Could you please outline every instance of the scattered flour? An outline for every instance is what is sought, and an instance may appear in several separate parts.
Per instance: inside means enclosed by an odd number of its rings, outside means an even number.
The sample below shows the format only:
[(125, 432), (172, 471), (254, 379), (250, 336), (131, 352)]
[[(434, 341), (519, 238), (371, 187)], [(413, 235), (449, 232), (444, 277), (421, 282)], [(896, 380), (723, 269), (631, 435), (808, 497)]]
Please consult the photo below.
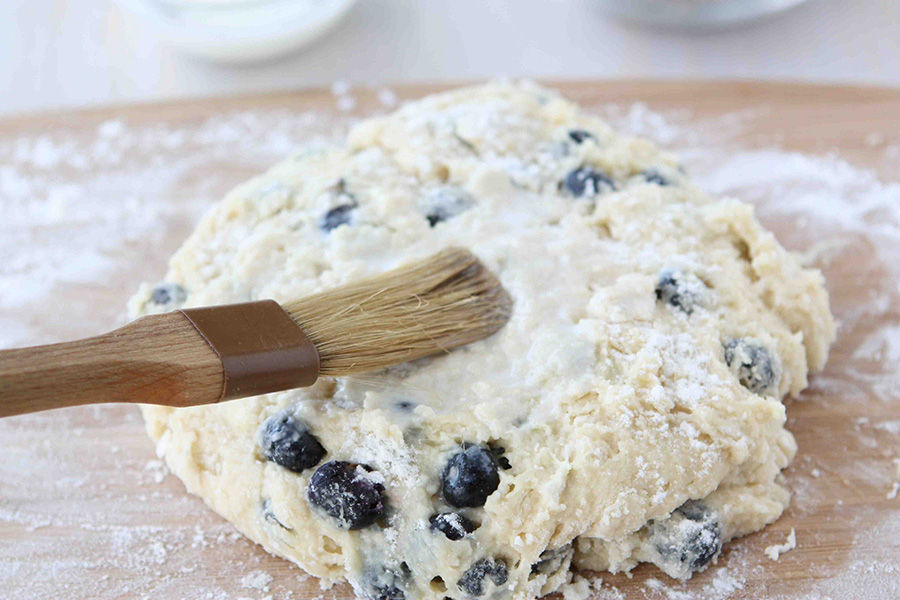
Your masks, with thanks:
[(343, 112), (350, 112), (355, 108), (357, 103), (355, 98), (348, 95), (337, 97), (336, 105), (339, 110)]
[(342, 112), (348, 112), (352, 111), (356, 108), (357, 102), (355, 98), (351, 94), (352, 89), (350, 84), (343, 80), (338, 80), (332, 83), (331, 92), (335, 99), (337, 109)]
[(690, 583), (670, 583), (671, 579), (666, 582), (654, 577), (648, 577), (643, 584), (645, 592), (644, 598), (663, 598), (667, 600), (727, 600), (732, 597), (734, 593), (744, 589), (745, 581), (727, 568), (721, 568), (711, 567), (712, 577), (703, 585), (694, 585)]
[(245, 576), (241, 579), (241, 587), (260, 590), (265, 592), (269, 592), (269, 587), (274, 578), (266, 572), (259, 570), (260, 571), (255, 571)]
[[(228, 189), (283, 157), (300, 144), (324, 144), (343, 135), (352, 119), (297, 110), (231, 112), (199, 120), (133, 122), (126, 117), (100, 122), (80, 121), (39, 132), (0, 130), (0, 291), (0, 348), (88, 335), (119, 323), (125, 301), (140, 281), (159, 277), (168, 258), (207, 208)], [(187, 600), (292, 599), (317, 597), (329, 600), (347, 597), (346, 586), (321, 591), (302, 571), (264, 553), (189, 495), (155, 458), (135, 410), (125, 406), (95, 406), (0, 421), (0, 483), (0, 537), (28, 542), (0, 542), (0, 586), (10, 597), (91, 599), (179, 597)], [(840, 473), (846, 499), (862, 494), (894, 500), (900, 488), (900, 459), (897, 455), (900, 342), (900, 183), (881, 183), (876, 176), (833, 155), (812, 156), (779, 149), (777, 135), (761, 149), (747, 150), (732, 142), (765, 108), (698, 120), (685, 111), (660, 114), (640, 104), (594, 107), (615, 125), (680, 151), (692, 176), (713, 193), (738, 196), (755, 204), (761, 219), (790, 247), (806, 251), (809, 263), (850, 273), (845, 281), (829, 281), (841, 327), (839, 343), (843, 359), (811, 383), (823, 402), (846, 410), (850, 438), (869, 463)], [(620, 588), (610, 581), (576, 576), (564, 599), (725, 600), (732, 597), (759, 597), (758, 578), (769, 562), (737, 544), (724, 558), (688, 584), (639, 575), (644, 583)], [(839, 572), (814, 563), (808, 567), (818, 574), (806, 597), (836, 600), (858, 598), (860, 588), (882, 597), (900, 597), (900, 568), (889, 544), (900, 538), (900, 514), (894, 512), (856, 539)], [(840, 505), (842, 524), (872, 523), (870, 509), (834, 496), (827, 486), (839, 467), (818, 456), (814, 470), (789, 472), (797, 516)], [(864, 140), (900, 166), (900, 150), (893, 131)], [(350, 84), (338, 81), (331, 88), (340, 113), (357, 107)], [(794, 530), (785, 543), (765, 549), (773, 561), (797, 544)], [(384, 87), (375, 93), (382, 107), (394, 107), (398, 97)], [(223, 571), (241, 584), (242, 595), (218, 582)], [(870, 290), (863, 302), (847, 303), (852, 288)], [(859, 408), (875, 397), (884, 411), (871, 415)], [(62, 296), (71, 299), (62, 312), (54, 301)], [(846, 268), (858, 264), (875, 264), (874, 270)], [(887, 483), (884, 468), (897, 472)]]
[(890, 421), (885, 421), (875, 424), (874, 427), (877, 430), (881, 430), (893, 435), (897, 435), (900, 434), (900, 420), (894, 420)]
[(351, 85), (347, 81), (343, 80), (337, 80), (332, 83), (331, 88), (331, 93), (335, 96), (343, 96), (349, 94), (351, 90)]
[(381, 105), (388, 108), (392, 108), (396, 106), (399, 101), (397, 96), (391, 89), (387, 88), (382, 88), (378, 90), (377, 95), (378, 100)]
[[(114, 324), (123, 313), (121, 298), (143, 281), (161, 275), (166, 259), (207, 209), (231, 187), (267, 167), (302, 144), (323, 144), (346, 131), (349, 118), (324, 118), (313, 112), (274, 111), (265, 113), (233, 112), (178, 127), (165, 124), (131, 125), (124, 119), (111, 119), (95, 126), (53, 130), (34, 136), (23, 134), (0, 135), (0, 257), (0, 348), (69, 338), (99, 331), (97, 327)], [(61, 312), (51, 299), (61, 293), (74, 300)], [(44, 315), (38, 324), (34, 314)]]
[(144, 467), (144, 471), (148, 473), (151, 476), (153, 483), (158, 484), (162, 483), (162, 482), (169, 473), (168, 469), (162, 460), (149, 460)]
[(778, 560), (780, 556), (788, 552), (797, 547), (795, 530), (792, 528), (785, 542), (781, 544), (772, 545), (765, 548), (764, 552), (771, 560), (776, 561)]
[(732, 575), (728, 570), (723, 568), (716, 571), (711, 586), (714, 592), (720, 596), (723, 594), (729, 595), (733, 592), (743, 589), (744, 585), (743, 581)]

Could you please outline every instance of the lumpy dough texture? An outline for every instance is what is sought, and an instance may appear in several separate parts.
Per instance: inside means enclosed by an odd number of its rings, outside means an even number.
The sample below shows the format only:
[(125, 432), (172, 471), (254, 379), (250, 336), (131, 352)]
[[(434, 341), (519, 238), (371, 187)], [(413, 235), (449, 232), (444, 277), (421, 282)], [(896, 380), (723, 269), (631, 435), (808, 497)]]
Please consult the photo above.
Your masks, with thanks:
[(685, 577), (715, 561), (722, 544), (776, 520), (790, 500), (780, 473), (797, 451), (781, 399), (806, 387), (808, 370), (822, 369), (835, 332), (821, 273), (803, 267), (758, 223), (749, 204), (706, 196), (681, 172), (675, 158), (642, 139), (622, 136), (551, 91), (527, 83), (486, 85), (432, 96), (356, 125), (344, 147), (302, 151), (230, 193), (203, 221), (171, 261), (165, 288), (184, 291), (162, 297), (146, 284), (130, 303), (134, 315), (175, 308), (269, 298), (284, 301), (371, 276), (453, 245), (468, 247), (496, 273), (515, 301), (512, 319), (497, 335), (451, 353), (363, 377), (321, 380), (312, 388), (183, 410), (145, 406), (146, 425), (170, 468), (186, 485), (251, 539), (326, 581), (349, 580), (363, 599), (531, 598), (564, 585), (571, 566), (617, 572), (649, 560), (674, 577)]

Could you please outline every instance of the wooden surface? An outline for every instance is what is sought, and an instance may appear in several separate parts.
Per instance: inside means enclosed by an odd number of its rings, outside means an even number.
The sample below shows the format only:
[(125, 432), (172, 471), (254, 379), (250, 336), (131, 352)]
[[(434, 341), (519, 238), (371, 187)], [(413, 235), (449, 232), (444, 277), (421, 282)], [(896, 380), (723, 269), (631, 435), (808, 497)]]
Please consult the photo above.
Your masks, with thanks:
[[(897, 279), (898, 249), (884, 245), (884, 238), (839, 226), (801, 227), (803, 215), (786, 217), (766, 208), (777, 204), (777, 198), (763, 197), (750, 185), (728, 191), (759, 204), (761, 217), (787, 247), (801, 250), (832, 238), (847, 241), (822, 262), (841, 332), (825, 373), (814, 378), (802, 400), (789, 405), (789, 425), (799, 442), (799, 456), (785, 474), (795, 499), (784, 517), (765, 531), (731, 543), (715, 566), (682, 586), (644, 565), (629, 577), (604, 575), (600, 598), (833, 598), (900, 598), (900, 499), (888, 497), (898, 477), (900, 398), (896, 348), (862, 351), (876, 333), (900, 329)], [(182, 485), (156, 460), (135, 408), (94, 406), (0, 420), (0, 598), (274, 598), (348, 597), (345, 585), (324, 593), (297, 568), (260, 550), (183, 490)], [(610, 117), (614, 123), (628, 125), (636, 100), (665, 115), (680, 132), (660, 141), (675, 148), (714, 141), (724, 157), (741, 149), (777, 147), (818, 154), (838, 152), (853, 164), (872, 168), (886, 182), (898, 181), (900, 156), (890, 148), (900, 137), (900, 90), (746, 83), (585, 82), (559, 86), (570, 97)], [(188, 232), (199, 211), (176, 212), (161, 235), (121, 250), (128, 266), (106, 281), (59, 285), (53, 298), (0, 316), (28, 323), (30, 344), (82, 336), (108, 329), (121, 319), (122, 307), (139, 282), (160, 277), (165, 259)], [(42, 135), (95, 136), (100, 124), (119, 118), (132, 130), (198, 131), (214, 120), (245, 113), (286, 115), (311, 110), (334, 114), (335, 99), (325, 92), (299, 93), (150, 105), (35, 116), (0, 121), (0, 143)], [(220, 141), (203, 138), (205, 146), (186, 146), (184, 151), (199, 157), (173, 177), (157, 201), (186, 207), (194, 196), (214, 197), (272, 161), (274, 144), (257, 153), (246, 139)], [(762, 549), (782, 543), (793, 528), (799, 546), (772, 563)], [(374, 93), (357, 93), (359, 114), (381, 109)], [(89, 307), (91, 319), (66, 319), (58, 307)], [(415, 97), (434, 90), (434, 86), (399, 89), (401, 97)], [(228, 154), (207, 151), (224, 144), (245, 149)], [(321, 127), (341, 130), (347, 123), (343, 117)], [(868, 215), (874, 229), (890, 215)], [(161, 151), (152, 160), (186, 160)]]

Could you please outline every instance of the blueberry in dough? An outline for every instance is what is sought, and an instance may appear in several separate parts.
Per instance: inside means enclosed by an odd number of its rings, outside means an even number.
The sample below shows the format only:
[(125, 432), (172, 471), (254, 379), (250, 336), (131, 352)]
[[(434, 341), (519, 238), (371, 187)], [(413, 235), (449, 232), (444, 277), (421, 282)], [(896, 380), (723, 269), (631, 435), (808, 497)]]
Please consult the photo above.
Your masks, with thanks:
[(531, 572), (535, 574), (540, 574), (551, 575), (557, 572), (565, 564), (567, 559), (573, 554), (573, 548), (571, 543), (561, 547), (546, 550), (539, 555), (539, 561), (531, 565)]
[(699, 529), (687, 536), (687, 547), (685, 548), (691, 569), (695, 571), (701, 569), (710, 563), (717, 553), (721, 550), (722, 544), (718, 520), (713, 510), (700, 501), (688, 501), (676, 510), (685, 520), (698, 525)]
[(661, 186), (669, 186), (673, 183), (656, 169), (646, 169), (641, 174), (647, 183), (655, 184)]
[(275, 514), (270, 499), (264, 499), (262, 506), (262, 514), (265, 521), (272, 523), (288, 531), (292, 531), (294, 530), (280, 521)]
[(486, 579), (498, 586), (502, 585), (507, 582), (508, 572), (505, 562), (500, 559), (494, 560), (483, 558), (475, 562), (463, 575), (457, 583), (458, 588), (469, 596), (478, 597), (484, 595)]
[(367, 573), (363, 584), (363, 597), (367, 600), (405, 600), (406, 596), (401, 586), (410, 580), (411, 572), (406, 562), (402, 562), (398, 568), (390, 568), (382, 566), (367, 569)]
[(158, 306), (177, 305), (183, 304), (187, 298), (187, 293), (184, 287), (176, 283), (160, 283), (153, 289), (150, 300)]
[(696, 522), (700, 522), (710, 520), (713, 516), (714, 511), (704, 502), (700, 500), (688, 500), (674, 511), (687, 519)]
[(653, 522), (650, 527), (650, 542), (659, 554), (661, 561), (660, 567), (669, 575), (679, 578), (686, 578), (692, 573), (702, 569), (708, 565), (722, 548), (721, 533), (716, 512), (703, 502), (692, 500), (687, 502), (677, 509), (665, 520)]
[(320, 223), (320, 227), (324, 232), (329, 232), (343, 225), (349, 225), (352, 221), (352, 213), (358, 206), (354, 203), (348, 203), (339, 205), (329, 210), (323, 217)]
[(696, 307), (702, 304), (704, 285), (696, 276), (672, 269), (665, 269), (658, 274), (658, 280), (655, 290), (657, 300), (679, 309), (690, 316)]
[(460, 513), (450, 512), (436, 514), (431, 516), (429, 520), (431, 529), (440, 532), (450, 540), (455, 541), (462, 539), (468, 534), (475, 530), (475, 524), (469, 519)]
[(405, 595), (401, 589), (395, 585), (385, 585), (383, 586), (374, 586), (371, 600), (405, 600)]
[(617, 189), (611, 177), (588, 166), (581, 166), (569, 172), (565, 177), (562, 183), (562, 187), (566, 192), (574, 197), (593, 197), (607, 191), (614, 191)]
[(775, 383), (775, 369), (774, 362), (768, 350), (760, 344), (744, 339), (731, 339), (724, 344), (724, 357), (727, 364), (735, 374), (742, 385), (754, 393), (762, 394)]
[(573, 129), (568, 132), (568, 136), (577, 144), (581, 144), (588, 139), (595, 139), (593, 135), (589, 132), (584, 130), (577, 129)]
[(366, 474), (372, 470), (369, 466), (342, 461), (333, 461), (324, 464), (318, 468), (311, 478), (307, 488), (307, 499), (309, 504), (320, 512), (330, 516), (338, 527), (342, 529), (357, 530), (373, 525), (385, 512), (384, 487)]
[(262, 430), (260, 443), (263, 454), (269, 460), (283, 467), (295, 472), (301, 472), (318, 464), (325, 455), (326, 451), (317, 438), (310, 432), (308, 427), (303, 421), (287, 412), (283, 412), (272, 416), (266, 421)]
[(491, 451), (494, 455), (498, 465), (504, 470), (510, 470), (512, 467), (508, 457), (504, 456), (506, 450), (504, 447), (492, 445), (490, 448)]
[(434, 227), (438, 224), (458, 215), (475, 205), (475, 199), (462, 188), (455, 186), (440, 186), (429, 191), (422, 202), (426, 218), (430, 226)]
[[(679, 172), (674, 160), (648, 142), (633, 143), (549, 91), (507, 83), (445, 94), (353, 128), (346, 145), (314, 144), (216, 207), (173, 258), (169, 274), (142, 286), (130, 305), (134, 315), (166, 311), (149, 300), (156, 282), (178, 282), (188, 290), (185, 305), (226, 303), (257, 296), (287, 298), (381, 273), (393, 265), (460, 244), (491, 264), (520, 305), (501, 333), (443, 358), (428, 358), (362, 378), (324, 378), (317, 387), (186, 411), (143, 408), (149, 431), (177, 475), (254, 541), (314, 573), (349, 581), (360, 599), (455, 600), (523, 600), (565, 584), (573, 557), (558, 550), (575, 542), (579, 568), (626, 570), (646, 560), (688, 571), (711, 554), (699, 547), (693, 559), (672, 550), (665, 562), (650, 537), (654, 519), (664, 522), (687, 497), (709, 496), (723, 541), (776, 520), (786, 501), (776, 479), (790, 449), (768, 441), (790, 439), (774, 413), (781, 388), (800, 390), (808, 372), (822, 367), (835, 333), (822, 278), (781, 247), (738, 200), (717, 201)], [(289, 407), (328, 452), (317, 463), (298, 474), (266, 459), (260, 441), (267, 418)], [(769, 351), (775, 376), (766, 396), (752, 395), (725, 362), (725, 344), (735, 338), (759, 343)], [(694, 423), (671, 433), (686, 444), (698, 429), (703, 448), (659, 456), (660, 407), (670, 396), (678, 401), (663, 421)], [(488, 449), (473, 477), (442, 475), (465, 441)], [(456, 542), (431, 525), (432, 515), (459, 512), (477, 527)], [(764, 239), (767, 267), (748, 278), (736, 256), (748, 240)], [(473, 570), (463, 586), (482, 595), (474, 598), (457, 585), (478, 559), (506, 560), (507, 582), (497, 587), (485, 568)], [(618, 191), (581, 171), (581, 198), (565, 187), (565, 176), (579, 166), (607, 175)], [(626, 495), (627, 528), (595, 526), (610, 516), (609, 501)], [(349, 223), (324, 232), (319, 226), (328, 211), (345, 204)], [(699, 305), (686, 302), (687, 278), (702, 278)], [(463, 189), (475, 203), (454, 217), (455, 193)], [(780, 317), (767, 311), (759, 326), (759, 288)], [(656, 289), (663, 268), (683, 271), (679, 276)], [(607, 477), (609, 452), (614, 453), (620, 477)], [(370, 465), (374, 471), (353, 465), (345, 472), (330, 460)], [(569, 137), (574, 128), (589, 131), (597, 139)], [(491, 485), (465, 493), (467, 479)], [(672, 184), (667, 188), (648, 174), (655, 169)], [(671, 519), (691, 524), (686, 506)], [(400, 568), (403, 559), (414, 569), (407, 578)], [(646, 470), (641, 458), (657, 458)], [(549, 102), (541, 109), (536, 93)]]
[(498, 463), (495, 454), (485, 446), (467, 443), (451, 457), (443, 470), (441, 480), (443, 497), (451, 505), (457, 507), (479, 507), (484, 505), (488, 496), (496, 490), (499, 485)]

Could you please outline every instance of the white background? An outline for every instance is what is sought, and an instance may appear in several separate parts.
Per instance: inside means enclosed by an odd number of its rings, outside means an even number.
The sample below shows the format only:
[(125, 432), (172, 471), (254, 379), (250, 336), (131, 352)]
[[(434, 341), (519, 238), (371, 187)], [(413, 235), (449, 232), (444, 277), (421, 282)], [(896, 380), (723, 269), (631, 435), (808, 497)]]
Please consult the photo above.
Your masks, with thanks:
[(600, 11), (596, 0), (361, 0), (338, 28), (300, 54), (258, 67), (225, 67), (204, 63), (161, 45), (147, 28), (105, 0), (0, 0), (0, 114), (54, 108), (331, 85), (337, 79), (358, 83), (436, 82), (504, 75), (556, 78), (768, 78), (900, 85), (900, 0), (813, 0), (782, 15), (723, 32), (691, 33), (654, 30), (611, 20)]

